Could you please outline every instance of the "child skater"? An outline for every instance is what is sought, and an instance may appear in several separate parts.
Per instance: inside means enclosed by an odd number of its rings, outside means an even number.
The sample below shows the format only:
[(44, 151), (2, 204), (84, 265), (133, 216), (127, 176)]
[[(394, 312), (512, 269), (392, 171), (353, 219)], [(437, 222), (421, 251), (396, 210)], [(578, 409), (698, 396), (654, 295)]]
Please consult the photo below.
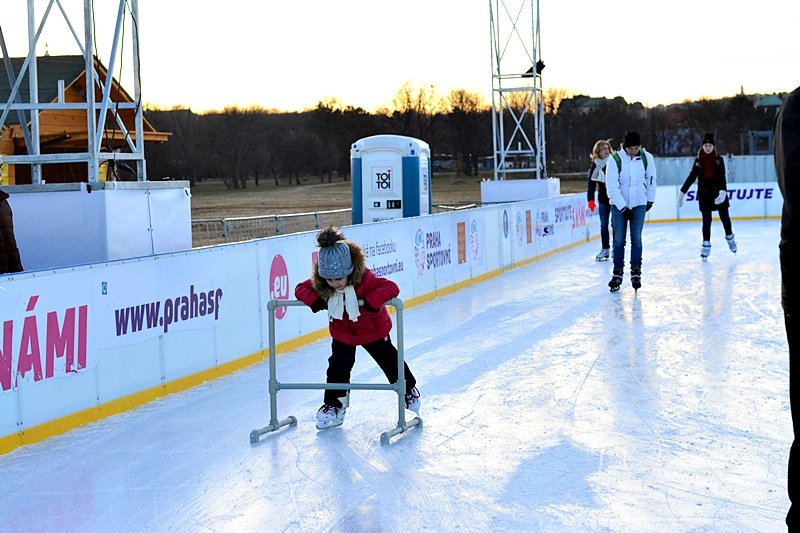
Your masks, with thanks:
[[(327, 309), (329, 320), (329, 331), (332, 338), (326, 383), (349, 383), (357, 346), (362, 345), (379, 366), (391, 384), (398, 380), (398, 353), (388, 336), (393, 323), (383, 303), (399, 295), (399, 288), (393, 281), (376, 275), (366, 267), (365, 254), (357, 244), (347, 240), (337, 227), (329, 226), (317, 233), (318, 261), (312, 266), (312, 276), (295, 287), (295, 297), (316, 312)], [(325, 389), (323, 404), (317, 413), (317, 429), (324, 429), (342, 425), (349, 402), (349, 391)], [(406, 363), (404, 370), (406, 388), (405, 403), (408, 409), (419, 413), (420, 401), (415, 378)]]
[(723, 159), (716, 151), (713, 133), (706, 133), (703, 138), (701, 147), (695, 160), (690, 173), (683, 185), (677, 201), (678, 208), (683, 205), (685, 195), (695, 180), (698, 180), (697, 196), (700, 211), (702, 215), (702, 234), (701, 259), (705, 262), (710, 254), (711, 246), (710, 240), (712, 216), (712, 211), (717, 210), (725, 232), (727, 244), (733, 253), (737, 253), (737, 247), (732, 229), (732, 225), (729, 213), (729, 203), (727, 191), (725, 168)]

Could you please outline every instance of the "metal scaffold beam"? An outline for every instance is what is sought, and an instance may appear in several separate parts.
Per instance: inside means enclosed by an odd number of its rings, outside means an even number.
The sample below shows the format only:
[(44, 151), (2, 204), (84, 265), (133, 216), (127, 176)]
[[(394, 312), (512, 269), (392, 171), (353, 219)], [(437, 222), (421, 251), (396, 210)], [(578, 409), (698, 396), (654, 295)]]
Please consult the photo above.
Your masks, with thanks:
[(489, 0), (491, 45), (494, 176), (495, 180), (511, 177), (547, 178), (546, 165), (543, 93), (541, 72), (545, 68), (541, 56), (539, 7), (538, 0)]
[[(86, 163), (88, 181), (100, 181), (100, 167), (103, 162), (119, 160), (135, 166), (137, 181), (147, 181), (144, 151), (144, 125), (139, 74), (139, 33), (138, 0), (118, 0), (113, 38), (106, 56), (98, 50), (95, 27), (110, 28), (108, 21), (97, 22), (94, 0), (83, 0), (83, 37), (75, 28), (63, 0), (49, 0), (41, 19), (37, 19), (34, 9), (35, 0), (27, 0), (28, 47), (24, 60), (15, 72), (0, 26), (0, 44), (2, 48), (4, 70), (11, 91), (6, 101), (0, 101), (0, 131), (6, 126), (9, 116), (17, 117), (25, 140), (26, 153), (3, 154), (4, 163), (31, 166), (31, 183), (42, 184), (42, 165), (57, 163)], [(64, 93), (64, 80), (58, 80), (57, 96), (53, 101), (39, 102), (40, 89), (37, 50), (42, 34), (50, 19), (62, 17), (84, 60), (85, 68), (85, 102), (66, 101)], [(64, 152), (42, 154), (43, 137), (40, 131), (40, 113), (44, 111), (71, 112), (84, 110), (86, 115), (86, 148)], [(123, 98), (121, 87), (114, 88), (114, 67), (122, 62), (123, 49), (131, 55), (134, 93)], [(119, 140), (124, 143), (122, 148), (111, 146), (107, 140), (109, 128), (113, 130)], [(130, 120), (127, 126), (119, 112), (123, 109), (133, 118), (132, 129)], [(27, 99), (20, 98), (22, 84), (26, 79), (28, 86)], [(55, 94), (57, 87), (40, 87)], [(78, 18), (73, 11), (72, 18)]]

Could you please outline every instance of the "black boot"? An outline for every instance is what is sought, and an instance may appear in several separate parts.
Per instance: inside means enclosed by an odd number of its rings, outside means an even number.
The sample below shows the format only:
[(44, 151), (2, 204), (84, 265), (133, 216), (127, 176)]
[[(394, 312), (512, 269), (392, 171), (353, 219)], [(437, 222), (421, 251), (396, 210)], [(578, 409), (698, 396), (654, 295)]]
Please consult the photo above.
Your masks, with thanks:
[(631, 276), (631, 284), (634, 289), (637, 290), (641, 287), (641, 268), (632, 268), (630, 278)]
[(613, 275), (611, 279), (608, 284), (611, 292), (618, 291), (622, 283), (623, 270), (613, 269)]

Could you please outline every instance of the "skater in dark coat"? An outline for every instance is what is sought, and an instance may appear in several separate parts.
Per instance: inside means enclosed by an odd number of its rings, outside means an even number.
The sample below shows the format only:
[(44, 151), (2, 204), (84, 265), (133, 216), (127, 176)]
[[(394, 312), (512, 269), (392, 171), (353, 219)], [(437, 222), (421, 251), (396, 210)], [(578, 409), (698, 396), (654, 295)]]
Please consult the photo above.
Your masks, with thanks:
[(697, 198), (702, 218), (702, 234), (701, 257), (704, 261), (710, 254), (711, 247), (710, 238), (711, 232), (712, 212), (717, 210), (725, 232), (726, 240), (731, 251), (736, 254), (737, 247), (729, 213), (729, 202), (727, 190), (724, 160), (716, 151), (713, 133), (706, 133), (703, 138), (702, 145), (694, 162), (690, 173), (681, 188), (677, 202), (678, 208), (683, 205), (685, 195), (694, 182), (698, 179)]
[[(606, 166), (613, 151), (609, 140), (599, 140), (595, 143), (590, 157), (592, 161), (588, 174), (587, 203), (589, 209), (592, 213), (598, 208), (600, 220), (601, 251), (594, 257), (598, 261), (608, 260), (610, 256), (610, 245), (609, 224), (611, 209), (606, 187)], [(595, 191), (597, 191), (597, 200), (595, 203)]]
[(10, 196), (4, 191), (0, 190), (0, 274), (21, 272), (23, 269), (17, 244), (15, 237), (13, 223), (13, 215), (11, 207), (7, 200)]
[[(332, 340), (326, 383), (350, 383), (351, 372), (355, 362), (356, 347), (361, 344), (376, 362), (392, 385), (398, 380), (398, 353), (389, 336), (393, 323), (383, 303), (399, 295), (399, 288), (393, 281), (375, 275), (367, 266), (364, 252), (357, 244), (346, 240), (337, 227), (329, 226), (317, 233), (317, 244), (320, 248), (317, 262), (313, 265), (311, 278), (299, 283), (295, 289), (295, 297), (311, 308), (315, 313), (327, 309)], [(325, 389), (324, 403), (317, 413), (317, 428), (322, 429), (342, 424), (350, 400), (346, 390)], [(420, 403), (416, 380), (406, 363), (404, 373), (406, 389), (405, 402), (408, 409), (418, 412)]]
[(782, 276), (782, 300), (789, 351), (789, 393), (794, 440), (790, 452), (788, 463), (788, 494), (790, 501), (790, 508), (786, 517), (786, 523), (790, 532), (800, 532), (800, 440), (800, 346), (800, 284), (798, 276), (800, 269), (800, 86), (788, 95), (776, 119), (775, 128), (775, 163), (778, 182), (784, 199), (781, 227), (780, 250), (780, 260)]

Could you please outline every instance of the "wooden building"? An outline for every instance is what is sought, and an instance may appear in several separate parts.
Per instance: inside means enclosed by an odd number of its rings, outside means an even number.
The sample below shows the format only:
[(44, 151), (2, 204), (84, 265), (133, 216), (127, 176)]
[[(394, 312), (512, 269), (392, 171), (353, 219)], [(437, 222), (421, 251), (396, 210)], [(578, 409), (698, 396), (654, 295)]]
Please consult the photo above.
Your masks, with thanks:
[[(63, 102), (86, 103), (86, 83), (85, 60), (82, 55), (66, 56), (43, 56), (37, 58), (38, 103), (59, 103), (59, 82), (63, 81)], [(87, 153), (88, 137), (87, 115), (85, 109), (48, 109), (38, 111), (40, 148), (40, 154), (77, 153)], [(134, 101), (112, 76), (111, 105), (106, 116), (101, 144), (103, 152), (130, 151), (125, 132), (135, 141), (135, 109), (116, 109), (125, 129), (120, 127), (114, 115), (114, 103)], [(18, 111), (10, 111), (0, 130), (0, 154), (27, 155), (28, 152)], [(49, 183), (70, 183), (87, 181), (87, 164), (82, 163), (50, 163), (42, 165), (42, 179)], [(31, 183), (31, 166), (27, 164), (4, 165), (3, 183), (20, 185)], [(144, 118), (143, 131), (145, 143), (159, 143), (168, 141), (170, 133), (159, 132)], [(123, 162), (118, 162), (107, 179), (136, 179), (135, 168), (131, 169)], [(11, 94), (12, 87), (7, 76), (0, 73), (0, 113), (5, 107)], [(22, 103), (30, 102), (28, 75), (26, 71), (18, 92)], [(104, 86), (108, 75), (106, 68), (95, 58), (95, 68)], [(11, 65), (16, 76), (20, 71), (25, 58), (11, 58)], [(95, 99), (98, 103), (102, 100), (102, 91), (95, 85)], [(23, 121), (29, 129), (30, 112), (26, 111)]]

